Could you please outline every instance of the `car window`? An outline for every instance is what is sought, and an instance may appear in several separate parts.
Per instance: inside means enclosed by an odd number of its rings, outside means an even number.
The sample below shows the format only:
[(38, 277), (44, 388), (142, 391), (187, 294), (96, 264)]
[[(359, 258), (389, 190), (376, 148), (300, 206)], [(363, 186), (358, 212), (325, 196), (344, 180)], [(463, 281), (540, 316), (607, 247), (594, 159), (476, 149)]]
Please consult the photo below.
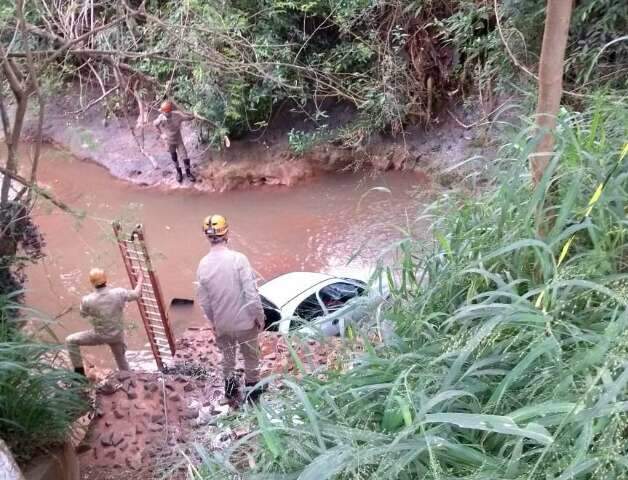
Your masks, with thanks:
[(295, 311), (295, 315), (303, 319), (308, 321), (320, 316), (324, 315), (323, 309), (315, 293), (314, 293), (301, 302)]
[(333, 312), (341, 307), (349, 300), (364, 293), (364, 288), (349, 283), (339, 282), (323, 287), (320, 291), (320, 297), (323, 303), (329, 312)]

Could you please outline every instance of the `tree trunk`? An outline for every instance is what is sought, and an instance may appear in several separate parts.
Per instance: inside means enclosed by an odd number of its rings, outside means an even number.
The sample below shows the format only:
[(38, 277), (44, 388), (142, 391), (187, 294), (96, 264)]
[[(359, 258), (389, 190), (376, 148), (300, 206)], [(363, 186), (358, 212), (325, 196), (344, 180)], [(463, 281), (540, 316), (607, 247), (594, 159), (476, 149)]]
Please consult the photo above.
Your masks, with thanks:
[(550, 161), (554, 146), (554, 133), (562, 92), (563, 65), (569, 30), (570, 20), (574, 0), (547, 0), (546, 15), (539, 70), (539, 90), (536, 114), (536, 134), (540, 136), (540, 140), (534, 152), (529, 159), (533, 182), (536, 186), (540, 181)]

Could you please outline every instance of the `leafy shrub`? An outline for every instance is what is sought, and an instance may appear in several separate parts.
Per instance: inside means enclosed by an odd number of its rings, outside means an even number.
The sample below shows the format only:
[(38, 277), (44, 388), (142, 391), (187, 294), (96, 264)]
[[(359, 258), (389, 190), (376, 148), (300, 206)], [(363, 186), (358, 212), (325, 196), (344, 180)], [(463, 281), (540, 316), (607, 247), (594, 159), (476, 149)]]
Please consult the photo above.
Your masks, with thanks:
[(59, 348), (52, 345), (47, 345), (26, 336), (19, 330), (16, 318), (22, 307), (14, 301), (16, 294), (0, 296), (0, 434), (14, 454), (18, 463), (23, 463), (33, 456), (63, 443), (70, 432), (72, 423), (86, 411), (87, 404), (83, 395), (84, 381), (60, 363)]
[[(521, 73), (505, 50), (496, 26), (498, 13), (503, 36), (520, 62), (535, 70), (540, 50), (545, 4), (542, 0), (497, 2), (498, 12), (492, 3), (473, 0), (345, 0), (336, 3), (326, 0), (242, 0), (227, 2), (182, 1), (147, 2), (144, 7), (149, 17), (140, 17), (99, 34), (90, 41), (93, 49), (129, 52), (120, 59), (153, 79), (139, 90), (146, 97), (170, 95), (217, 126), (209, 140), (221, 139), (226, 132), (234, 138), (267, 126), (276, 109), (285, 104), (311, 112), (327, 98), (353, 105), (361, 122), (371, 124), (371, 130), (401, 131), (407, 123), (429, 123), (440, 106), (456, 96), (463, 97), (479, 89), (488, 95), (512, 87), (513, 80), (519, 83)], [(617, 0), (585, 0), (575, 5), (566, 62), (566, 89), (600, 87), (626, 89), (625, 75), (626, 41), (618, 41), (626, 30), (625, 4)], [(57, 24), (56, 15), (35, 2), (27, 5), (29, 21), (42, 26)], [(120, 13), (119, 2), (106, 1), (95, 11), (104, 24)], [(109, 62), (94, 62), (102, 80), (110, 84), (117, 81)], [(69, 2), (60, 2), (58, 12), (79, 8)], [(78, 68), (82, 61), (66, 70), (92, 76)], [(37, 38), (40, 47), (45, 50), (47, 41)]]

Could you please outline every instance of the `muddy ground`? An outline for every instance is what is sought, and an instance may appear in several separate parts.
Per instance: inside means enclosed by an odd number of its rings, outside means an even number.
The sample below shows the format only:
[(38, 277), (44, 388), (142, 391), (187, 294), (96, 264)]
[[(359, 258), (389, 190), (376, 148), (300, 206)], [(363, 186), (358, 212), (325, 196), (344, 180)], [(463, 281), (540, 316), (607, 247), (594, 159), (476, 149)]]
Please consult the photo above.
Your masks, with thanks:
[[(84, 437), (77, 446), (80, 457), (82, 480), (150, 479), (159, 478), (184, 479), (188, 468), (186, 457), (194, 461), (197, 457), (193, 442), (200, 438), (206, 439), (205, 448), (222, 449), (234, 440), (248, 433), (248, 428), (229, 430), (221, 429), (221, 419), (234, 411), (225, 403), (223, 393), (223, 381), (220, 369), (221, 354), (216, 346), (212, 331), (207, 328), (191, 328), (178, 340), (174, 372), (167, 374), (136, 371), (111, 373), (99, 380), (94, 395), (94, 410), (85, 421), (89, 426)], [(297, 373), (284, 336), (264, 332), (260, 337), (262, 359), (261, 376), (267, 378), (276, 373)], [(324, 344), (313, 340), (292, 344), (307, 371), (335, 367), (341, 347), (339, 339), (327, 339)], [(268, 395), (281, 386), (276, 382), (270, 384)], [(90, 376), (100, 373), (87, 371)]]
[[(158, 112), (152, 112), (145, 127), (136, 127), (137, 118), (107, 118), (101, 105), (95, 105), (81, 113), (75, 113), (82, 105), (78, 95), (68, 94), (56, 98), (47, 105), (43, 133), (44, 140), (66, 149), (79, 158), (95, 162), (105, 167), (115, 177), (144, 186), (159, 186), (167, 188), (193, 188), (210, 191), (223, 191), (260, 185), (279, 185), (290, 186), (319, 174), (360, 168), (378, 170), (411, 170), (421, 176), (428, 172), (442, 172), (470, 157), (489, 155), (483, 131), (463, 127), (462, 123), (472, 123), (473, 119), (460, 108), (455, 109), (456, 119), (446, 110), (427, 128), (412, 126), (395, 138), (379, 134), (372, 136), (369, 141), (354, 150), (328, 144), (317, 146), (303, 155), (296, 155), (290, 150), (287, 139), (290, 129), (311, 129), (300, 116), (288, 111), (284, 113), (267, 129), (242, 140), (232, 140), (230, 148), (214, 149), (198, 142), (197, 125), (187, 123), (183, 130), (184, 138), (198, 182), (193, 184), (187, 181), (180, 185), (176, 182), (170, 157), (151, 123)], [(481, 158), (472, 164), (466, 164), (466, 171), (481, 168), (485, 161)], [(30, 119), (27, 123), (26, 134), (32, 137), (35, 123)], [(349, 117), (346, 113), (339, 112), (338, 117)]]

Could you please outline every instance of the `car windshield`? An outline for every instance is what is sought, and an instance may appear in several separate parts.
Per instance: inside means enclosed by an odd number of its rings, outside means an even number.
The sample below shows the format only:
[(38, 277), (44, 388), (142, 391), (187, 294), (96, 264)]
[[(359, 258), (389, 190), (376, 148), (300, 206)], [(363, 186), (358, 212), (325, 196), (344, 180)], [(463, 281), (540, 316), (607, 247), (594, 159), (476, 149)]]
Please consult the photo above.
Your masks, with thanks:
[(320, 298), (329, 312), (333, 312), (343, 306), (346, 302), (355, 297), (363, 294), (365, 290), (364, 288), (350, 283), (338, 282), (339, 283), (334, 283), (325, 287), (320, 290)]

